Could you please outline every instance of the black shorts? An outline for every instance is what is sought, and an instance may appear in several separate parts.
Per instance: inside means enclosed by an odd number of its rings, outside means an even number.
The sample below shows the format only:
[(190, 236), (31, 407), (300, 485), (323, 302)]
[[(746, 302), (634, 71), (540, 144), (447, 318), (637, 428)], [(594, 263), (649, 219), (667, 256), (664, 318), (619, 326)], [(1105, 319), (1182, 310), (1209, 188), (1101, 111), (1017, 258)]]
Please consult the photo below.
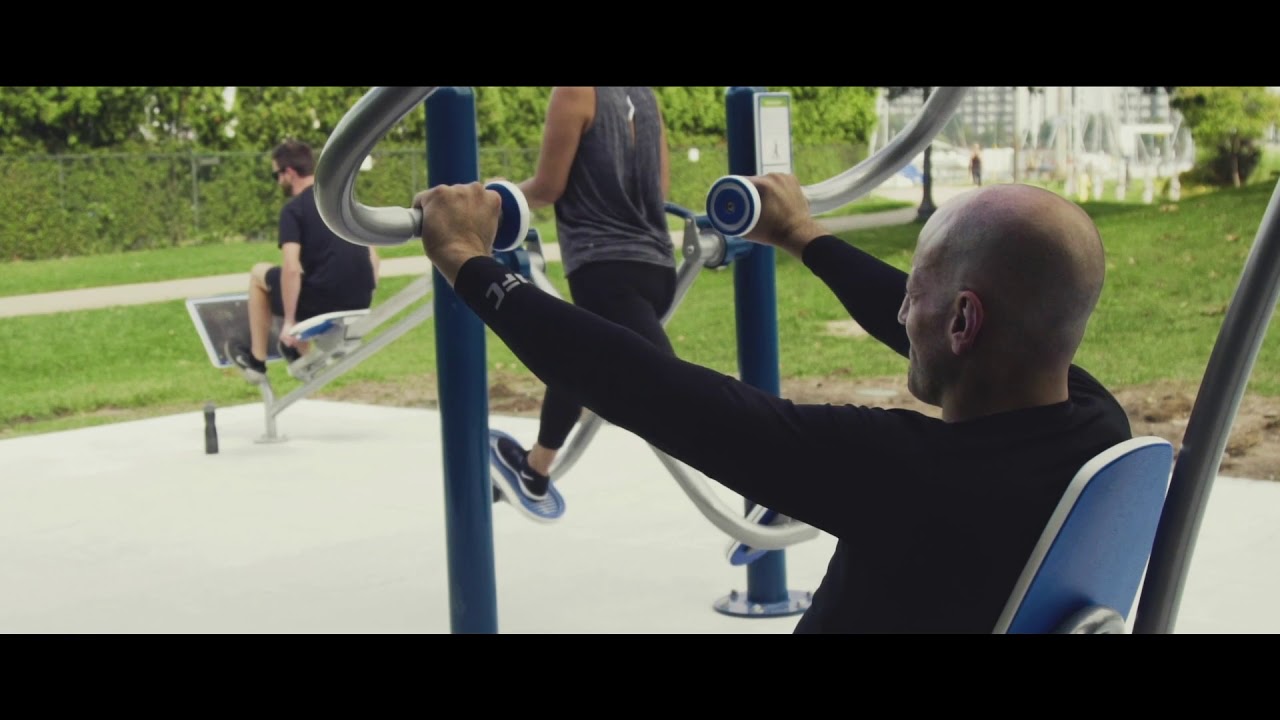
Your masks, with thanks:
[[(305, 286), (300, 291), (296, 311), (295, 321), (300, 322), (306, 319), (331, 312), (366, 309), (370, 307), (372, 300), (372, 293), (360, 293), (361, 297), (333, 297), (310, 291)], [(283, 317), (284, 313), (281, 282), (280, 283), (281, 266), (274, 266), (267, 271), (265, 278), (269, 289), (270, 308), (274, 316)]]

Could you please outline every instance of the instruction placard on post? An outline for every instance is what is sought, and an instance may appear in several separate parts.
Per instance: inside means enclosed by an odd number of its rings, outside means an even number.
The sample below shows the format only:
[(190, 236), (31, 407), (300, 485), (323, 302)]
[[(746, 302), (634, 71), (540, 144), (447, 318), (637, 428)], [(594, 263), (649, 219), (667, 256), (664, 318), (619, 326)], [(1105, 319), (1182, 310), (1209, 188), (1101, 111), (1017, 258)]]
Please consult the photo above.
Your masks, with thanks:
[(786, 93), (755, 93), (756, 121), (755, 125), (757, 156), (757, 174), (764, 174), (772, 172), (792, 173), (791, 137), (790, 130), (790, 95)]

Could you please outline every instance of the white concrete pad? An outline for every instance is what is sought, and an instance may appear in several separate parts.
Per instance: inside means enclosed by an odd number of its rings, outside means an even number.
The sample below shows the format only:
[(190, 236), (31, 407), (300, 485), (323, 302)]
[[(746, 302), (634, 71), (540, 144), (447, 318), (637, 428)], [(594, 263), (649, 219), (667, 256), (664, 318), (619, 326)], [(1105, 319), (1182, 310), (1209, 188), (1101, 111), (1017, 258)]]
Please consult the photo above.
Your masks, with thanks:
[[(202, 412), (0, 441), (0, 633), (450, 633), (451, 627), (439, 413), (434, 411), (303, 400), (278, 417), (284, 443), (258, 444), (265, 428), (261, 403), (218, 409), (219, 454), (205, 455)], [(700, 514), (642, 440), (606, 425), (568, 476), (558, 482), (567, 502), (566, 518), (554, 525), (534, 524), (503, 503), (491, 507), (499, 633), (791, 633), (799, 617), (748, 619), (720, 615), (711, 606), (732, 590), (746, 591), (746, 571), (724, 560), (728, 538)], [(1218, 478), (1204, 519), (1178, 621), (1179, 633), (1280, 633), (1280, 572), (1280, 483)], [(815, 590), (836, 542), (826, 534), (785, 552), (789, 589)], [(490, 423), (529, 442), (537, 431), (534, 418), (493, 417)], [(715, 485), (735, 508), (742, 499)]]

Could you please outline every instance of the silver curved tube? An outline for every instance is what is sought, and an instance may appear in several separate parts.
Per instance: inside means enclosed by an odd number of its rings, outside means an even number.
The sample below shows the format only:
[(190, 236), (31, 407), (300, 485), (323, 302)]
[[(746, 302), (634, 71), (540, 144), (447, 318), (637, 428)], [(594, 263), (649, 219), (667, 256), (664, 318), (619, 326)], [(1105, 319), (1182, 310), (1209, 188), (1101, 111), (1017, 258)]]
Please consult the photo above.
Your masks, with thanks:
[[(655, 453), (699, 511), (714, 525), (728, 536), (752, 548), (764, 550), (780, 550), (818, 537), (819, 529), (781, 515), (773, 524), (766, 526), (749, 521), (742, 512), (736, 512), (711, 489), (706, 481), (694, 479), (681, 462), (651, 446)], [(660, 322), (665, 326), (703, 267), (707, 248), (725, 240), (720, 237), (703, 237), (691, 216), (686, 221), (683, 259), (678, 269), (675, 298)], [(577, 429), (557, 457), (550, 471), (552, 477), (563, 477), (583, 455), (587, 446), (605, 421), (595, 413), (584, 408)], [(554, 297), (562, 297), (545, 274), (545, 261), (540, 245), (530, 245), (530, 271), (533, 284)]]
[(682, 463), (663, 452), (651, 446), (652, 450), (685, 491), (699, 511), (715, 526), (732, 538), (751, 548), (763, 550), (780, 550), (815, 538), (820, 534), (818, 529), (788, 517), (779, 515), (779, 519), (773, 524), (766, 526), (747, 520), (741, 511), (736, 512), (710, 489), (705, 482), (696, 481), (685, 472), (686, 468)]
[(549, 473), (553, 477), (561, 478), (573, 467), (583, 454), (603, 423), (603, 419), (588, 409), (583, 408), (577, 430), (554, 461)]
[(940, 87), (934, 89), (918, 116), (888, 144), (877, 153), (846, 171), (829, 179), (803, 188), (804, 194), (809, 201), (812, 215), (818, 215), (843, 207), (871, 191), (904, 167), (929, 145), (950, 119), (968, 91), (969, 87)]
[(344, 116), (335, 128), (322, 151), (314, 173), (315, 200), (321, 218), (337, 235), (354, 244), (377, 246), (400, 245), (421, 235), (421, 211), (415, 208), (395, 207), (372, 207), (361, 204), (354, 198), (354, 188), (359, 168), (376, 144), (406, 115), (435, 91), (437, 87), (376, 87), (367, 92)]

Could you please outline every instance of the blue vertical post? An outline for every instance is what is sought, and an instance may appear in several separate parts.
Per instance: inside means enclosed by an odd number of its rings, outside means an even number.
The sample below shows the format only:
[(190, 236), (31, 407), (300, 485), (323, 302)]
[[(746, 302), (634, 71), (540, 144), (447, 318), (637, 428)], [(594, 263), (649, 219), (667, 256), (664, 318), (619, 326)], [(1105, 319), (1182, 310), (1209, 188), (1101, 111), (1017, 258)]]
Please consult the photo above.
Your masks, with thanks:
[[(457, 633), (497, 633), (497, 611), (492, 512), (492, 492), (488, 458), (488, 397), (484, 324), (456, 294), (436, 268), (432, 268), (439, 406), (442, 426), (445, 514), (452, 632)], [(428, 186), (479, 181), (478, 140), (474, 92), (469, 88), (440, 87), (425, 100)]]
[[(779, 355), (774, 247), (753, 244), (751, 250), (734, 261), (735, 305), (740, 378), (748, 384), (775, 395), (780, 395)], [(769, 551), (747, 566), (747, 586), (746, 603), (738, 613), (735, 603), (722, 603), (717, 609), (728, 614), (767, 616), (795, 614), (808, 608), (807, 600), (797, 600), (787, 589), (785, 551)], [(726, 93), (726, 121), (729, 175), (758, 175), (755, 129), (755, 93), (766, 89), (751, 87), (732, 87)], [(754, 504), (748, 500), (745, 507), (748, 513)]]

